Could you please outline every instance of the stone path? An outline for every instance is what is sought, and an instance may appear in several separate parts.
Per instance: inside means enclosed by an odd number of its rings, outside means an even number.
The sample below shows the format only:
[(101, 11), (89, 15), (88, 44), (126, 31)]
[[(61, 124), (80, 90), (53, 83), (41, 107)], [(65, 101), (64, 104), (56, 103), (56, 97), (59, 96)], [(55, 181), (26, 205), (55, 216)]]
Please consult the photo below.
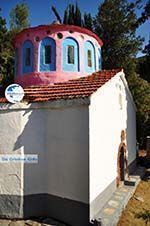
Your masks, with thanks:
[(68, 226), (64, 224), (49, 218), (44, 218), (46, 219), (29, 220), (6, 220), (0, 219), (0, 226)]
[(130, 180), (128, 181), (126, 181), (126, 185), (124, 185), (116, 190), (113, 194), (111, 198), (106, 204), (104, 207), (96, 216), (97, 221), (100, 222), (102, 226), (116, 226), (118, 222), (122, 212), (127, 204), (129, 200), (133, 195), (136, 189), (136, 188), (140, 181), (140, 177), (144, 175), (145, 171), (145, 168), (141, 167), (139, 167), (135, 173), (135, 175), (130, 176)]

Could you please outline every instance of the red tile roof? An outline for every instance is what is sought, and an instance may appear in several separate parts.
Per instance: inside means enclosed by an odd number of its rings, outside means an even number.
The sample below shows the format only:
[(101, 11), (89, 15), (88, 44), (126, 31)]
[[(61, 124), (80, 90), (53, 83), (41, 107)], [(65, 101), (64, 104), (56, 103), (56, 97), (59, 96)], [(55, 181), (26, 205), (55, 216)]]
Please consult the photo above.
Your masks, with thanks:
[[(93, 73), (92, 75), (84, 77), (77, 79), (67, 81), (62, 83), (58, 83), (52, 84), (45, 86), (36, 86), (28, 87), (24, 89), (25, 93), (24, 101), (25, 100), (29, 102), (43, 102), (62, 99), (67, 99), (84, 98), (88, 97), (93, 93), (99, 88), (102, 86), (119, 72), (123, 69), (115, 69), (113, 70), (105, 70)], [(0, 98), (0, 102), (3, 103), (8, 102), (5, 98), (1, 96)]]

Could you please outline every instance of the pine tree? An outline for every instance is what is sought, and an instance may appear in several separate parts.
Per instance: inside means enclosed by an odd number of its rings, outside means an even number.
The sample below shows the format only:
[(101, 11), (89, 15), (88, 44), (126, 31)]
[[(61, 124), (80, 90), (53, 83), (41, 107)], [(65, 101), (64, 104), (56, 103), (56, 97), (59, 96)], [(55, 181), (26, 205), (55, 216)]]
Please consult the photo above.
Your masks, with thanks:
[[(93, 19), (90, 13), (84, 14), (84, 18), (82, 20), (82, 16), (80, 8), (78, 6), (77, 1), (75, 5), (73, 4), (69, 4), (64, 11), (63, 22), (63, 24), (75, 25), (77, 26), (84, 27), (90, 30), (93, 30)], [(52, 8), (54, 8), (53, 11), (56, 17), (59, 21), (60, 22), (62, 21), (59, 14), (58, 13), (55, 7)]]
[[(12, 54), (11, 39), (10, 35), (6, 27), (6, 20), (0, 16), (0, 83), (3, 83), (4, 80), (10, 80), (11, 83), (13, 79), (13, 58)], [(0, 11), (1, 13), (1, 8)]]
[(14, 81), (14, 49), (12, 45), (12, 41), (16, 34), (23, 29), (29, 26), (29, 21), (28, 16), (29, 14), (27, 4), (26, 6), (25, 2), (21, 2), (23, 3), (18, 4), (11, 10), (10, 15), (10, 30), (7, 30), (6, 25), (6, 21), (1, 16), (0, 19), (0, 62), (1, 62), (0, 66), (0, 70), (1, 84), (5, 87), (10, 84)]
[[(131, 3), (126, 0), (106, 0), (98, 7), (98, 12), (96, 16), (94, 21), (95, 31), (99, 37), (103, 40), (104, 44), (102, 50), (103, 48), (103, 69), (109, 69), (123, 67), (127, 76), (128, 83), (136, 104), (137, 108), (137, 137), (139, 142), (144, 146), (144, 141), (150, 130), (150, 84), (146, 81), (136, 74), (136, 61), (135, 57), (137, 53), (141, 46), (142, 40), (140, 37), (136, 37), (136, 30), (139, 25), (139, 20), (136, 16), (136, 8), (141, 4), (141, 0), (136, 1)], [(140, 74), (140, 70), (137, 72)]]
[(93, 29), (93, 19), (90, 13), (84, 13), (84, 15), (83, 26), (88, 29), (92, 31)]
[(10, 30), (13, 31), (19, 32), (20, 31), (25, 28), (29, 27), (29, 12), (28, 7), (24, 1), (22, 3), (18, 4), (13, 8), (12, 9), (10, 12)]
[(69, 8), (68, 6), (69, 10), (68, 16), (69, 14), (68, 19), (68, 24), (70, 25), (74, 24), (74, 5), (73, 4), (69, 4)]
[(81, 12), (78, 6), (77, 2), (76, 1), (75, 14), (76, 25), (81, 27), (82, 25), (82, 17)]
[(76, 1), (76, 5), (73, 4), (69, 4), (66, 8), (64, 12), (64, 14), (63, 23), (66, 24), (74, 25), (78, 26), (82, 26), (82, 20), (81, 16), (82, 18), (81, 12), (78, 6), (77, 2)]
[(150, 17), (150, 0), (148, 0), (146, 4), (142, 13), (137, 22), (137, 27), (142, 24), (146, 22), (145, 21), (149, 19)]
[(136, 27), (135, 25), (137, 21), (135, 10), (137, 6), (137, 3), (130, 3), (126, 0), (106, 0), (99, 6), (97, 15), (96, 15), (94, 23), (95, 27), (95, 31), (100, 38), (104, 41), (103, 50), (103, 68), (108, 69), (121, 67), (125, 67), (124, 68), (127, 74), (130, 74), (132, 70), (135, 70), (135, 63), (134, 59), (137, 53), (140, 48), (142, 41), (141, 37), (136, 37)]
[(68, 7), (67, 7), (64, 12), (63, 24), (67, 24), (68, 20)]
[(147, 54), (146, 55), (137, 59), (137, 72), (140, 76), (142, 78), (146, 80), (150, 83), (150, 41), (149, 39), (149, 44), (146, 45), (143, 51), (143, 53)]
[(146, 144), (146, 138), (149, 134), (150, 128), (150, 83), (143, 79), (135, 73), (131, 74), (133, 75), (128, 76), (128, 80), (129, 86), (133, 96), (137, 109), (137, 139), (140, 144), (141, 148), (145, 148)]

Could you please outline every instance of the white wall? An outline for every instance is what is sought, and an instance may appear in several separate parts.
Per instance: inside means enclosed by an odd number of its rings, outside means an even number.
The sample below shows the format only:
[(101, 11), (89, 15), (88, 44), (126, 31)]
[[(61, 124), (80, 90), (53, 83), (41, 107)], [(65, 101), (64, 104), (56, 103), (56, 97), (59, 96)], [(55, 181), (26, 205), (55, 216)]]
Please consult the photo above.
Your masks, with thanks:
[(33, 164), (25, 166), (24, 171), (25, 179), (24, 177), (25, 194), (46, 193), (54, 195), (88, 203), (89, 191), (88, 184), (89, 186), (88, 175), (88, 164), (89, 160), (88, 151), (88, 106), (74, 106), (66, 108), (46, 109), (33, 110), (29, 120), (24, 131), (24, 150), (28, 153), (38, 154), (39, 158), (39, 163), (36, 165)]
[[(15, 109), (0, 110), (0, 153), (11, 154), (16, 154), (20, 153), (29, 154), (37, 154), (39, 158), (38, 164), (30, 164), (14, 163), (4, 164), (0, 163), (0, 195), (7, 194), (25, 195), (42, 193), (46, 193), (86, 203), (89, 203), (89, 144), (88, 140), (89, 136), (88, 124), (89, 118), (88, 102), (81, 100), (72, 100), (70, 104), (66, 101), (62, 101), (49, 104), (49, 106), (44, 103), (29, 105)], [(11, 176), (10, 184), (8, 178), (13, 174), (17, 176)]]
[[(20, 135), (21, 131), (21, 113), (15, 110), (13, 111), (3, 110), (5, 111), (0, 111), (0, 155), (11, 154), (17, 154), (21, 153), (21, 148), (17, 147), (18, 148), (15, 148), (15, 144), (19, 135)], [(12, 163), (0, 163), (0, 195), (21, 195), (23, 190), (22, 185), (22, 181), (21, 177), (23, 172), (22, 167), (20, 163), (14, 163), (10, 162)]]
[(89, 136), (88, 129), (89, 114), (88, 110), (88, 106), (81, 106), (79, 107), (75, 107), (60, 109), (53, 111), (49, 110), (48, 115), (47, 125), (48, 129), (47, 138), (48, 143), (47, 144), (47, 159), (49, 163), (48, 166), (49, 177), (48, 182), (48, 192), (51, 194), (87, 203), (89, 202), (89, 144), (88, 140)]
[[(128, 93), (128, 91), (123, 82), (120, 78), (121, 73), (116, 76), (103, 86), (95, 93), (91, 96), (90, 115), (89, 113), (90, 121), (90, 202), (94, 201), (99, 194), (116, 178), (117, 174), (117, 157), (118, 149), (120, 142), (120, 138), (121, 130), (127, 129), (127, 137), (128, 141), (127, 145), (128, 151), (132, 154), (129, 154), (130, 162), (135, 159), (135, 109), (131, 98)], [(122, 95), (122, 110), (119, 102), (119, 93), (123, 94)]]
[(127, 125), (126, 129), (127, 135), (127, 139), (126, 137), (127, 143), (128, 159), (128, 163), (130, 164), (136, 157), (136, 150), (135, 152), (136, 148), (136, 119), (135, 108), (133, 104), (132, 103), (131, 98), (129, 94), (126, 89), (126, 96), (128, 105), (127, 112), (128, 117), (127, 120)]

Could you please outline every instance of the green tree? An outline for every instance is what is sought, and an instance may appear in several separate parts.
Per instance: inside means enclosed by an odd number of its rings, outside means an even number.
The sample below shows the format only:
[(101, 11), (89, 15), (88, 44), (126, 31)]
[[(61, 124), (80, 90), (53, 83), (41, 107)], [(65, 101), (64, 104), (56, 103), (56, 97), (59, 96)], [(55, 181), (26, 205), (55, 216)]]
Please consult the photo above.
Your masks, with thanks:
[(76, 5), (72, 4), (69, 4), (66, 8), (64, 12), (63, 23), (66, 24), (74, 25), (78, 26), (82, 26), (82, 17), (81, 12), (78, 6), (77, 2), (76, 1)]
[[(6, 20), (0, 16), (0, 83), (3, 84), (3, 83), (6, 79), (6, 78), (10, 80), (10, 82), (12, 81), (13, 67), (13, 59), (12, 55), (11, 40), (10, 42), (11, 38), (10, 35), (6, 27)], [(1, 8), (0, 11), (1, 13)]]
[(146, 55), (137, 59), (137, 72), (140, 76), (142, 78), (146, 80), (150, 83), (150, 42), (149, 40), (149, 44), (145, 46), (144, 51), (143, 49), (143, 53), (147, 54)]
[(29, 27), (29, 10), (27, 5), (24, 1), (18, 4), (13, 8), (11, 9), (10, 14), (10, 30), (13, 31), (19, 32), (20, 31), (25, 28)]
[(140, 48), (142, 41), (141, 37), (136, 37), (136, 27), (135, 25), (137, 21), (135, 10), (138, 4), (137, 2), (133, 3), (130, 3), (126, 0), (106, 0), (98, 7), (98, 12), (95, 18), (94, 24), (95, 26), (95, 31), (100, 38), (104, 41), (103, 50), (103, 68), (108, 69), (114, 68), (123, 67), (128, 74), (135, 70), (135, 62), (134, 57), (135, 59), (136, 54)]
[[(135, 57), (137, 53), (141, 46), (142, 40), (140, 37), (136, 37), (136, 30), (139, 25), (139, 20), (136, 16), (136, 8), (140, 6), (141, 2), (140, 0), (136, 1), (133, 3), (129, 2), (126, 0), (106, 0), (98, 7), (98, 12), (95, 18), (94, 23), (95, 31), (99, 37), (104, 41), (103, 49), (103, 68), (106, 69), (118, 68), (119, 67), (124, 68), (130, 89), (134, 98), (137, 108), (137, 137), (140, 144), (144, 146), (144, 141), (150, 130), (150, 84), (146, 81), (136, 74), (136, 61)], [(142, 70), (138, 70), (139, 75)]]
[(82, 26), (82, 15), (77, 3), (76, 1), (75, 12), (75, 16), (76, 24), (74, 25), (81, 26)]
[(138, 26), (143, 23), (146, 23), (144, 22), (150, 18), (150, 0), (148, 0), (146, 4), (142, 13), (137, 22), (137, 26)]
[(141, 147), (141, 148), (145, 148), (145, 144), (146, 138), (149, 134), (150, 128), (150, 83), (143, 79), (135, 73), (131, 74), (133, 75), (128, 76), (128, 80), (129, 86), (133, 96), (135, 103), (137, 107), (137, 138), (140, 143)]
[(143, 51), (143, 53), (144, 53), (148, 56), (150, 56), (150, 39), (149, 42), (145, 47)]
[(90, 30), (93, 30), (93, 19), (90, 13), (84, 13), (84, 17), (83, 24), (84, 27)]
[(6, 21), (1, 16), (0, 19), (0, 61), (1, 63), (0, 68), (1, 84), (5, 87), (11, 83), (13, 82), (14, 78), (14, 49), (12, 45), (12, 43), (13, 39), (18, 32), (25, 28), (29, 26), (29, 21), (28, 17), (29, 15), (28, 8), (25, 2), (21, 2), (23, 3), (18, 4), (11, 10), (10, 15), (10, 30), (7, 30), (6, 25)]
[(69, 15), (68, 14), (68, 7), (67, 7), (64, 12), (63, 24), (67, 24)]
[(62, 20), (56, 8), (57, 7), (52, 6), (52, 9), (55, 15), (57, 20), (61, 23), (63, 21), (63, 24), (75, 25), (77, 26), (84, 27), (90, 30), (93, 30), (93, 19), (90, 13), (85, 13), (83, 17), (83, 20), (82, 18), (82, 14), (80, 8), (78, 6), (77, 1), (76, 4), (69, 4), (64, 11), (63, 20)]

